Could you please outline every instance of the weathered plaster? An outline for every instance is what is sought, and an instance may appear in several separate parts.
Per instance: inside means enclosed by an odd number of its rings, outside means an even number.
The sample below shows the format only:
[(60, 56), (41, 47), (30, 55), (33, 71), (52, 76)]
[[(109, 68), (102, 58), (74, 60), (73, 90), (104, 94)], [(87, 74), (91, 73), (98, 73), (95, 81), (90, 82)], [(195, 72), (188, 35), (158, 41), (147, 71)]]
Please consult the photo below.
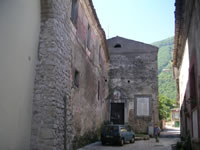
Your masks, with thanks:
[[(121, 102), (125, 104), (125, 113), (124, 111), (125, 117), (125, 124), (131, 125), (136, 132), (148, 132), (148, 126), (153, 126), (154, 123), (157, 123), (158, 119), (158, 89), (157, 66), (157, 56), (158, 48), (150, 45), (135, 41), (126, 39), (119, 37), (115, 37), (107, 41), (109, 50), (111, 64), (109, 70), (109, 95), (108, 99), (112, 102)], [(135, 99), (138, 95), (141, 96), (146, 96), (150, 97), (149, 110), (149, 117), (137, 117), (136, 112), (136, 108), (137, 104)], [(120, 95), (117, 101), (115, 99), (115, 91), (119, 91)], [(116, 44), (120, 44), (122, 47), (115, 48)], [(132, 107), (132, 109), (129, 108)]]

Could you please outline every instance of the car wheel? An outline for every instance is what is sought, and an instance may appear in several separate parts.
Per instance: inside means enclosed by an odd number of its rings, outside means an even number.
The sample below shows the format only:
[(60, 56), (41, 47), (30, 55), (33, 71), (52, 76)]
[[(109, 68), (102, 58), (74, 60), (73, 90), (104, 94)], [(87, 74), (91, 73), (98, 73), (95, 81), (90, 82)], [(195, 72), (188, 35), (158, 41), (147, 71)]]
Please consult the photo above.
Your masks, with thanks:
[(105, 141), (101, 141), (102, 145), (105, 145), (106, 144)]
[(130, 143), (134, 143), (135, 141), (135, 137), (132, 137), (131, 141), (130, 139)]
[(124, 144), (124, 139), (121, 139), (120, 142), (120, 146), (123, 146)]

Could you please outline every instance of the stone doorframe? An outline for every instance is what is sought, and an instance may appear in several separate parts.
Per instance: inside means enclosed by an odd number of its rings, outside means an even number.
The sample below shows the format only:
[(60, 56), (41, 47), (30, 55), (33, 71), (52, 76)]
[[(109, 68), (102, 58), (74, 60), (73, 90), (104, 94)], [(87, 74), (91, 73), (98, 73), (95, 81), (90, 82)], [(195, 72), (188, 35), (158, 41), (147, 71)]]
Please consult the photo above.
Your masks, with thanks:
[(124, 124), (128, 124), (128, 116), (129, 118), (128, 114), (129, 116), (128, 110), (129, 112), (129, 108), (128, 103), (126, 99), (121, 99), (115, 100), (111, 99), (113, 100), (109, 99), (108, 102), (108, 120), (111, 121), (111, 103), (124, 103)]

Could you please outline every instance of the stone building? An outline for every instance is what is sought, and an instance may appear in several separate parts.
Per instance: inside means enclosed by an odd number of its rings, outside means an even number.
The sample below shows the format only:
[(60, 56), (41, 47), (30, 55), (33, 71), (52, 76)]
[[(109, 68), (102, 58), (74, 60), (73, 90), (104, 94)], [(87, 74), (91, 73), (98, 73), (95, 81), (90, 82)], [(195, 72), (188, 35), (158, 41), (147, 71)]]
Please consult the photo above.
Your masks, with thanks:
[(153, 125), (158, 122), (158, 88), (157, 65), (157, 58), (158, 48), (150, 45), (116, 36), (108, 40), (107, 41), (109, 52), (110, 58), (109, 81), (109, 96), (108, 98), (109, 120), (115, 124), (127, 124), (131, 125), (135, 132), (144, 133), (148, 133), (148, 127)]
[(200, 25), (200, 0), (176, 0), (175, 23), (175, 36), (173, 58), (173, 67), (174, 75), (176, 79), (177, 87), (177, 100), (180, 105), (181, 113), (180, 111), (181, 127), (181, 136), (186, 137), (190, 137), (192, 145), (193, 150), (200, 150), (200, 58)]
[(109, 58), (106, 43), (105, 34), (100, 24), (92, 4), (92, 0), (42, 0), (38, 1), (26, 0), (19, 0), (15, 1), (0, 1), (0, 37), (0, 45), (1, 49), (0, 54), (0, 65), (1, 69), (0, 78), (0, 120), (0, 149), (19, 150), (26, 150), (30, 149), (37, 150), (69, 150), (78, 146), (79, 142), (86, 135), (90, 135), (87, 137), (95, 137), (95, 133), (100, 127), (107, 116), (105, 98), (108, 94), (107, 79), (108, 66)]

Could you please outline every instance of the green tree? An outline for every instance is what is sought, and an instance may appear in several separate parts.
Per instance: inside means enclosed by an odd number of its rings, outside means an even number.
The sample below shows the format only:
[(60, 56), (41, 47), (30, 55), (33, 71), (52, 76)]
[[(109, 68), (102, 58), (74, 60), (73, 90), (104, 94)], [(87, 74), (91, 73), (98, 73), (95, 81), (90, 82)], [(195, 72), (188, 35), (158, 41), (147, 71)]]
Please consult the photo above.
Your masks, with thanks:
[(158, 55), (158, 73), (161, 73), (162, 71), (168, 64), (171, 61), (172, 57), (172, 52), (174, 45), (174, 37), (172, 37), (156, 42), (152, 43), (152, 45), (157, 46), (159, 48)]
[(170, 113), (172, 108), (176, 107), (176, 102), (172, 99), (167, 98), (166, 96), (160, 95), (159, 96), (159, 119), (161, 120), (166, 119), (170, 117)]
[(171, 109), (175, 107), (176, 105), (176, 99), (177, 95), (176, 90), (176, 83), (173, 77), (172, 64), (171, 62), (172, 58), (172, 53), (174, 45), (174, 37), (171, 37), (166, 39), (152, 43), (152, 45), (156, 46), (159, 48), (158, 55), (158, 70), (159, 88), (159, 117), (161, 120), (164, 119), (168, 119), (170, 116)]
[(156, 46), (159, 48), (158, 55), (158, 68), (159, 86), (159, 94), (165, 96), (170, 99), (174, 99), (174, 102), (177, 96), (176, 89), (176, 83), (173, 77), (172, 64), (171, 62), (172, 58), (172, 53), (174, 45), (174, 37), (172, 37), (156, 42), (152, 43), (152, 45)]

